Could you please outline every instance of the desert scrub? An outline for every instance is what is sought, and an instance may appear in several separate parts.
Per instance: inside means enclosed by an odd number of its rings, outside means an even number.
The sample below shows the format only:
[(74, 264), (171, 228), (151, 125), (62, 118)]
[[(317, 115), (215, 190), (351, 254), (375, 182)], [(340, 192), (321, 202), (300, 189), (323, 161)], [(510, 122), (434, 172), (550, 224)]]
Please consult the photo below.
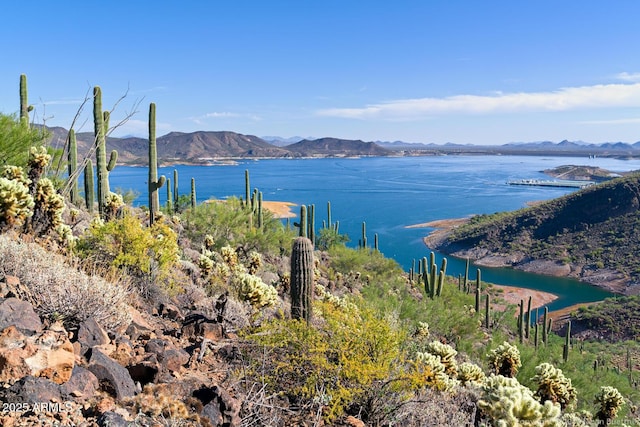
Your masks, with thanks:
[[(248, 376), (244, 379), (263, 381), (272, 392), (282, 392), (301, 406), (321, 406), (325, 419), (332, 420), (344, 413), (344, 409), (365, 406), (373, 383), (390, 378), (396, 369), (400, 354), (399, 345), (404, 339), (404, 334), (396, 326), (396, 322), (386, 317), (381, 316), (371, 309), (350, 304), (344, 306), (328, 301), (315, 302), (314, 321), (309, 325), (303, 320), (275, 319), (266, 322), (245, 336), (252, 345), (247, 348), (251, 365), (242, 373)], [(263, 358), (264, 350), (270, 354), (268, 358)]]
[(176, 233), (165, 223), (157, 220), (151, 227), (146, 227), (136, 218), (130, 215), (107, 222), (99, 221), (93, 221), (84, 235), (78, 239), (75, 247), (76, 253), (90, 265), (96, 265), (105, 269), (123, 272), (137, 279), (152, 279), (170, 294), (177, 292), (179, 288), (173, 277), (173, 269), (177, 268), (180, 250), (178, 246)]
[(47, 251), (36, 244), (21, 243), (12, 240), (5, 236), (0, 236), (0, 270), (2, 274), (15, 276), (30, 290), (30, 295), (26, 296), (34, 305), (39, 315), (48, 318), (62, 318), (66, 326), (75, 327), (90, 316), (108, 330), (113, 330), (127, 324), (130, 320), (127, 309), (128, 291), (124, 284), (114, 284), (96, 275), (88, 275), (74, 267), (66, 264), (63, 257)]
[(185, 235), (192, 241), (195, 247), (204, 245), (206, 238), (208, 249), (219, 251), (223, 247), (228, 245), (242, 248), (244, 253), (255, 251), (265, 255), (278, 255), (282, 252), (288, 252), (291, 240), (294, 236), (293, 231), (287, 230), (270, 212), (265, 211), (263, 217), (263, 227), (259, 229), (251, 226), (248, 214), (238, 198), (230, 198), (224, 201), (213, 200), (200, 204), (193, 208), (185, 210), (181, 215)]

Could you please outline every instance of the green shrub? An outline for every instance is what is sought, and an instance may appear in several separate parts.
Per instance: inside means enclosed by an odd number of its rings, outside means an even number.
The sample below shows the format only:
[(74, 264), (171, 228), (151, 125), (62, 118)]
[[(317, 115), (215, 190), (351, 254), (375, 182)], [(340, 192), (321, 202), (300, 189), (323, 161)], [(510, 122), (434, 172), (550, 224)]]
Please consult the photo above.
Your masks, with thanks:
[[(250, 348), (255, 363), (247, 373), (251, 377), (262, 380), (272, 392), (283, 392), (292, 401), (301, 406), (316, 404), (322, 407), (325, 418), (331, 420), (344, 413), (345, 409), (366, 405), (368, 394), (374, 382), (390, 378), (400, 357), (399, 344), (404, 338), (403, 333), (394, 326), (394, 322), (371, 309), (357, 306), (351, 303), (345, 304), (330, 300), (319, 300), (314, 305), (314, 317), (317, 321), (317, 326), (308, 326), (304, 320), (270, 320), (245, 338), (255, 345)], [(270, 353), (267, 359), (260, 355), (266, 350)]]
[(119, 270), (139, 279), (148, 279), (160, 284), (162, 288), (170, 293), (177, 292), (177, 285), (172, 276), (172, 270), (178, 262), (180, 253), (175, 232), (164, 222), (158, 221), (150, 227), (146, 227), (136, 218), (130, 215), (126, 215), (122, 218), (113, 220), (106, 223), (95, 219), (84, 235), (78, 239), (75, 249), (80, 257), (106, 269)]

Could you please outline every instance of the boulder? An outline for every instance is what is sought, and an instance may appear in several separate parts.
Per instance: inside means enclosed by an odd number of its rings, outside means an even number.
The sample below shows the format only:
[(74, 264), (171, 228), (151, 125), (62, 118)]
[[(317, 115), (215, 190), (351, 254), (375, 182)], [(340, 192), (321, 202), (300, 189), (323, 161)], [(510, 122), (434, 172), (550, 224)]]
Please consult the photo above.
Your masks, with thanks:
[(75, 362), (75, 356), (73, 347), (65, 333), (57, 331), (47, 330), (41, 333), (27, 337), (17, 330), (16, 326), (11, 326), (0, 331), (0, 382), (12, 383), (28, 375), (49, 379), (58, 384), (62, 384), (70, 379)]
[(94, 396), (99, 387), (99, 382), (96, 376), (87, 369), (80, 366), (74, 366), (71, 377), (66, 383), (61, 386), (61, 391), (64, 397), (84, 400)]
[(193, 312), (186, 316), (182, 329), (182, 336), (193, 342), (202, 338), (217, 342), (223, 338), (224, 334), (223, 324), (217, 321), (200, 312)]
[(218, 386), (204, 387), (193, 392), (193, 397), (201, 401), (204, 406), (200, 416), (209, 420), (213, 426), (222, 425), (232, 427), (241, 426), (241, 419), (239, 415), (241, 406), (238, 400), (234, 398), (225, 390)]
[(39, 317), (35, 312), (33, 306), (29, 302), (14, 298), (8, 298), (0, 302), (0, 329), (4, 329), (13, 325), (19, 330), (26, 335), (32, 335), (43, 331), (43, 326)]
[(0, 400), (3, 402), (32, 405), (36, 403), (39, 404), (46, 402), (56, 403), (62, 403), (63, 401), (61, 390), (61, 386), (47, 379), (31, 376), (27, 376), (14, 383), (10, 388), (0, 391)]
[(77, 334), (77, 340), (81, 346), (81, 353), (85, 354), (88, 349), (97, 345), (104, 345), (110, 343), (110, 339), (107, 333), (98, 323), (94, 318), (91, 317), (80, 323)]
[(128, 371), (98, 348), (92, 348), (88, 369), (94, 374), (103, 385), (106, 383), (107, 392), (113, 394), (116, 398), (120, 399), (134, 396), (136, 387)]
[(159, 363), (160, 363), (162, 370), (174, 372), (178, 370), (183, 366), (188, 363), (190, 356), (185, 350), (177, 348), (169, 341), (160, 339), (152, 339), (147, 342), (145, 349), (148, 354), (155, 354)]

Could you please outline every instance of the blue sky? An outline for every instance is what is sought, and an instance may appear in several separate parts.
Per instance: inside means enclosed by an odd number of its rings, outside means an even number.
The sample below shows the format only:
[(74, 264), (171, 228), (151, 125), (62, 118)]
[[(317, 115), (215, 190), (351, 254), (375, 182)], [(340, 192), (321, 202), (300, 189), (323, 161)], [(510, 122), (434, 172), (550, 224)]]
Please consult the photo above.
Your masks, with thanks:
[[(126, 93), (112, 114), (112, 125), (137, 110), (129, 121), (114, 131), (114, 135), (147, 135), (148, 103), (156, 102), (158, 135), (172, 131), (225, 130), (254, 135), (303, 136), (436, 143), (502, 144), (515, 141), (564, 140), (640, 142), (640, 2), (633, 0), (532, 1), (378, 0), (269, 1), (265, 0), (193, 1), (35, 1), (3, 3), (1, 32), (3, 43), (0, 70), (0, 113), (16, 113), (19, 107), (18, 84), (20, 73), (28, 75), (29, 101), (35, 106), (35, 121), (69, 128), (82, 101), (96, 84), (102, 87), (104, 109), (110, 109)], [(91, 104), (80, 113), (76, 128), (92, 132)]]

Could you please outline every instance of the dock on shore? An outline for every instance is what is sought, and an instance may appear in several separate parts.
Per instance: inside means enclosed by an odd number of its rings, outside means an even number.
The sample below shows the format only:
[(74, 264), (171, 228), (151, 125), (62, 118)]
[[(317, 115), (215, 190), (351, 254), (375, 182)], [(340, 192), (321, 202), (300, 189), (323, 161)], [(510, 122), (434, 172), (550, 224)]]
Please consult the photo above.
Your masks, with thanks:
[(592, 181), (585, 181), (563, 180), (551, 180), (529, 179), (520, 179), (518, 180), (508, 180), (506, 184), (513, 185), (538, 186), (555, 187), (581, 188), (585, 188), (596, 184)]

